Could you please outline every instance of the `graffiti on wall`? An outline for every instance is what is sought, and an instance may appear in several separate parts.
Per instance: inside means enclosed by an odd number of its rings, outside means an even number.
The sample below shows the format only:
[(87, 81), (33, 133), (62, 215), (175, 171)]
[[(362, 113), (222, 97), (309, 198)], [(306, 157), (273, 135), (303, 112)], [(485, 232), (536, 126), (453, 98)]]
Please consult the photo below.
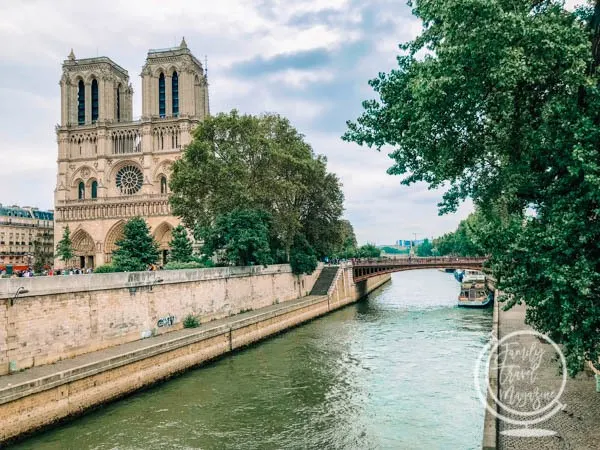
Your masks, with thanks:
[(159, 327), (168, 327), (172, 326), (175, 322), (176, 318), (172, 315), (169, 315), (169, 316), (161, 318), (158, 320), (157, 325)]

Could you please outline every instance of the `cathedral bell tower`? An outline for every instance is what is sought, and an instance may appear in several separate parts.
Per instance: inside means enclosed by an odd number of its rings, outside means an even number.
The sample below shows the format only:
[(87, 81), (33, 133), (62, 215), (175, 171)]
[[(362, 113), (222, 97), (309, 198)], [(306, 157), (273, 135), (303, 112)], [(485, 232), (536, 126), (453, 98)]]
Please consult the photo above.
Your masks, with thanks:
[(129, 82), (128, 72), (107, 57), (76, 59), (72, 49), (67, 59), (63, 63), (63, 75), (60, 81), (61, 91), (61, 126), (77, 126), (93, 124), (97, 122), (124, 122), (132, 120), (132, 97), (133, 91)]
[(174, 118), (181, 117), (201, 119), (209, 114), (208, 84), (205, 70), (199, 60), (191, 52), (183, 38), (179, 47), (149, 50), (145, 64), (142, 70), (143, 101), (142, 112), (142, 120), (157, 118)]

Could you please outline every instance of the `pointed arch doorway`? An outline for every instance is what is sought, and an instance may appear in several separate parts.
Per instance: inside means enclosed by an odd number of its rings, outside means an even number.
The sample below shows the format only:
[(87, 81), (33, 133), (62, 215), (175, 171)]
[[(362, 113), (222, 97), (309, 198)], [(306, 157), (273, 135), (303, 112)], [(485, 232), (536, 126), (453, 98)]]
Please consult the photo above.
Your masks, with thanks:
[(76, 264), (82, 269), (93, 269), (95, 266), (95, 244), (89, 233), (82, 229), (78, 229), (73, 235), (72, 240), (73, 251), (77, 260)]
[(153, 234), (155, 239), (158, 244), (160, 255), (160, 264), (164, 265), (168, 262), (169, 256), (170, 247), (170, 243), (172, 239), (172, 232), (173, 226), (166, 222), (162, 222), (156, 229)]

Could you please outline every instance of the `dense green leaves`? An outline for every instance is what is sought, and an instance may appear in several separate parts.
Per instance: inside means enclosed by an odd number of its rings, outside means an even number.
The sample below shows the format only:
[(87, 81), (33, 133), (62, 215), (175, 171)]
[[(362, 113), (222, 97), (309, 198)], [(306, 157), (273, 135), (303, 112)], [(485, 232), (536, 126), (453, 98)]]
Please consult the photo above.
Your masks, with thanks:
[(485, 246), (480, 242), (483, 238), (482, 234), (487, 232), (485, 227), (487, 223), (480, 213), (474, 213), (460, 223), (456, 231), (444, 235), (433, 240), (433, 246), (439, 255), (443, 256), (447, 255), (458, 256), (484, 256), (488, 253)]
[(188, 236), (186, 229), (181, 225), (179, 225), (172, 230), (172, 239), (169, 245), (170, 249), (169, 262), (183, 263), (187, 263), (193, 260), (193, 250), (192, 243)]
[(204, 255), (211, 256), (216, 253), (220, 259), (239, 266), (245, 266), (257, 264), (267, 265), (272, 262), (271, 251), (269, 245), (269, 238), (271, 222), (271, 216), (262, 210), (236, 209), (228, 213), (218, 216), (214, 225), (204, 228), (202, 235), (204, 243), (202, 251)]
[(294, 242), (290, 252), (290, 263), (293, 273), (297, 275), (306, 274), (311, 274), (317, 267), (318, 263), (315, 252), (303, 235), (297, 235), (294, 240)]
[(422, 257), (428, 257), (432, 256), (433, 252), (433, 247), (431, 242), (426, 238), (418, 247), (417, 245), (416, 252), (417, 256)]
[[(338, 178), (327, 170), (325, 157), (314, 154), (302, 135), (282, 116), (267, 114), (259, 116), (240, 115), (235, 111), (207, 118), (194, 130), (194, 139), (184, 152), (183, 158), (174, 164), (170, 186), (172, 191), (171, 203), (175, 214), (179, 215), (187, 226), (200, 236), (233, 211), (250, 210), (265, 212), (269, 217), (269, 250), (275, 262), (287, 262), (295, 236), (302, 234), (319, 257), (332, 253), (342, 245), (344, 228), (340, 220), (343, 209), (343, 195)], [(251, 261), (248, 257), (240, 255), (240, 260)], [(221, 239), (219, 245), (227, 245)], [(210, 251), (219, 250), (213, 246)]]
[(123, 238), (116, 243), (117, 247), (113, 254), (113, 258), (111, 264), (117, 271), (121, 272), (142, 271), (146, 269), (157, 262), (159, 254), (158, 250), (158, 246), (150, 232), (148, 225), (142, 217), (134, 217), (125, 224)]
[(350, 122), (345, 139), (379, 149), (390, 146), (394, 164), (387, 172), (403, 176), (403, 184), (425, 181), (432, 187), (448, 187), (440, 206), (441, 213), (454, 210), (462, 199), (471, 197), (478, 208), (477, 223), (470, 236), (466, 226), (454, 234), (455, 243), (443, 238), (437, 243), (439, 251), (471, 254), (484, 251), (492, 256), (490, 264), (511, 304), (523, 301), (528, 305), (527, 322), (564, 344), (571, 373), (579, 371), (584, 360), (598, 361), (600, 354), (600, 107), (598, 67), (600, 60), (600, 5), (573, 13), (564, 10), (562, 0), (415, 0), (413, 13), (423, 21), (424, 29), (420, 37), (402, 46), (403, 53), (398, 59), (398, 68), (369, 82), (380, 99), (364, 102), (365, 112), (356, 122)]
[(70, 230), (68, 224), (64, 229), (62, 238), (57, 245), (56, 250), (56, 256), (64, 262), (68, 262), (74, 257), (74, 253), (70, 236)]

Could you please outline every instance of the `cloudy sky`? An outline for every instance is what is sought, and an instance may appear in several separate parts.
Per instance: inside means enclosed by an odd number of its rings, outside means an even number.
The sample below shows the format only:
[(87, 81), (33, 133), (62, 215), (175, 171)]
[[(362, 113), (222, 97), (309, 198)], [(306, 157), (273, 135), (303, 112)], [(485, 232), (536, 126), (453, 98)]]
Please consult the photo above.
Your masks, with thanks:
[(341, 176), (346, 197), (346, 216), (354, 225), (359, 242), (392, 243), (399, 239), (408, 239), (416, 232), (418, 238), (440, 234), (453, 229), (471, 210), (467, 204), (455, 215), (438, 217), (436, 205), (442, 195), (423, 186), (401, 187), (398, 178), (385, 174), (391, 163), (386, 154), (340, 141), (347, 120), (356, 118), (361, 112), (361, 101), (374, 96), (366, 82), (380, 71), (387, 71), (394, 67), (398, 43), (411, 39), (419, 32), (420, 27), (403, 0), (267, 0), (169, 1), (139, 0), (94, 2), (77, 0), (36, 1), (30, 0), (0, 0), (0, 71), (3, 77), (0, 88), (0, 203), (30, 205), (52, 209), (57, 150), (54, 127), (60, 120), (60, 89), (61, 64), (72, 47), (78, 58), (108, 56), (129, 71), (135, 92), (134, 115), (141, 114), (140, 74), (148, 49), (176, 46), (184, 35), (189, 47), (200, 60), (207, 56), (212, 113), (237, 109), (244, 113), (277, 112), (287, 116), (306, 137), (316, 151), (328, 157), (330, 170)]

